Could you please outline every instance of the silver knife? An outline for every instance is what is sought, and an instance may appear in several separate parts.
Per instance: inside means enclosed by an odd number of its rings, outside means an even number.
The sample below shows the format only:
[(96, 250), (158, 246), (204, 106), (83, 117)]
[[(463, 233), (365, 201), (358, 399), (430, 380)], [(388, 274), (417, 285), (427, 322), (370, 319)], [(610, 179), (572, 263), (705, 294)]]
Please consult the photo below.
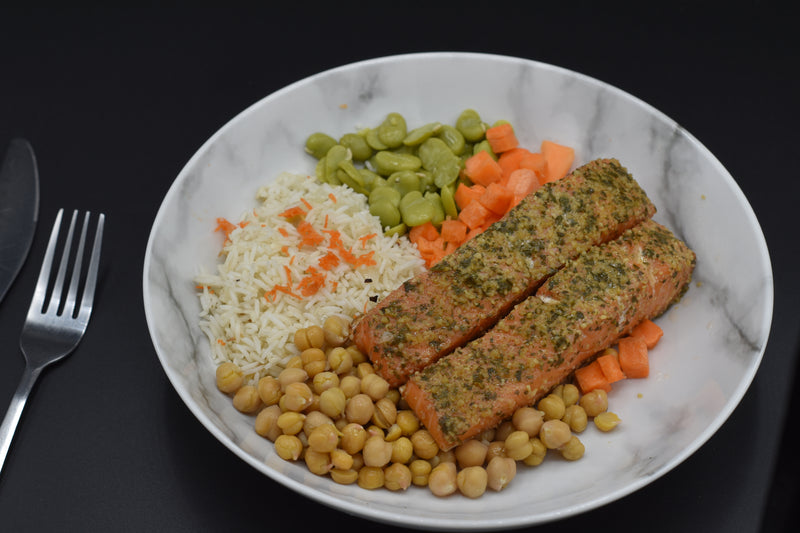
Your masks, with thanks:
[(34, 153), (30, 144), (25, 139), (12, 139), (0, 169), (0, 303), (25, 262), (32, 242), (38, 217), (39, 197), (39, 187), (38, 172)]

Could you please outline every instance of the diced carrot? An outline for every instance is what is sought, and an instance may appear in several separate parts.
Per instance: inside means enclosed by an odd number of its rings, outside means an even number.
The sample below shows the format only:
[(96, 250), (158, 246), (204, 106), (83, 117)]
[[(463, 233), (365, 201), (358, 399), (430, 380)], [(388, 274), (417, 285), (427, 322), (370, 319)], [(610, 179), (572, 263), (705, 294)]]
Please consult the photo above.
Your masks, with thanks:
[(604, 374), (609, 383), (613, 383), (626, 378), (625, 374), (622, 370), (618, 358), (618, 354), (612, 350), (602, 354), (596, 359)]
[(467, 225), (470, 229), (474, 229), (483, 226), (489, 218), (491, 212), (477, 200), (470, 203), (460, 211), (458, 218)]
[(641, 337), (645, 342), (648, 349), (653, 349), (663, 335), (663, 331), (656, 323), (649, 319), (645, 319), (636, 326), (635, 326), (631, 332), (631, 336)]
[(484, 231), (485, 230), (485, 226), (481, 226), (474, 228), (470, 228), (468, 232), (466, 237), (466, 241), (467, 241), (478, 235)]
[(497, 162), (503, 172), (503, 179), (507, 179), (512, 172), (520, 167), (520, 160), (531, 153), (529, 150), (521, 147), (517, 147), (499, 154)]
[(596, 359), (589, 364), (579, 368), (575, 372), (575, 378), (579, 388), (583, 394), (587, 394), (593, 390), (600, 389), (610, 392), (611, 386)]
[(464, 222), (460, 220), (447, 219), (442, 222), (441, 227), (441, 235), (444, 241), (449, 244), (453, 244), (457, 245), (463, 243), (466, 239), (468, 228)]
[(566, 175), (572, 165), (574, 158), (574, 149), (551, 141), (546, 140), (541, 143), (541, 152), (546, 161), (547, 167), (546, 181), (549, 182), (557, 180)]
[(516, 199), (524, 197), (538, 189), (541, 185), (537, 176), (533, 170), (526, 168), (519, 168), (511, 173), (506, 183), (506, 187)]
[(540, 183), (543, 184), (547, 182), (546, 180), (548, 171), (548, 164), (543, 154), (538, 152), (536, 153), (531, 152), (531, 153), (521, 158), (519, 162), (519, 167), (528, 169), (534, 171)]
[(485, 133), (486, 139), (495, 154), (499, 154), (506, 151), (514, 148), (518, 146), (518, 140), (512, 126), (508, 123), (503, 123), (487, 129)]
[(477, 199), (485, 190), (484, 186), (476, 184), (469, 186), (461, 182), (458, 185), (454, 194), (454, 199), (459, 209), (463, 209), (473, 200)]
[(619, 364), (625, 375), (629, 378), (646, 378), (649, 374), (649, 362), (647, 345), (642, 338), (634, 336), (628, 336), (620, 339), (618, 343)]
[(438, 229), (434, 226), (432, 222), (428, 221), (423, 224), (412, 227), (409, 231), (409, 240), (413, 243), (420, 239), (424, 239), (430, 241), (437, 239), (440, 235)]
[(482, 150), (465, 160), (465, 174), (473, 183), (477, 183), (485, 187), (492, 183), (500, 180), (503, 174), (502, 169), (487, 151)]
[(497, 183), (492, 183), (487, 186), (485, 191), (477, 200), (490, 211), (502, 217), (508, 210), (514, 195), (505, 187)]

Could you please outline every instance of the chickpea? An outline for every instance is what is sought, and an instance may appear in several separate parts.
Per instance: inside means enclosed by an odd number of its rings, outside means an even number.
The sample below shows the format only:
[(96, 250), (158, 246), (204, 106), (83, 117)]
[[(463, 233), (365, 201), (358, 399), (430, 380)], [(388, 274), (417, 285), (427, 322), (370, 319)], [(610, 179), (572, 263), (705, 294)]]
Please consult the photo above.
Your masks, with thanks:
[(340, 346), (344, 344), (349, 335), (349, 325), (343, 318), (334, 315), (327, 318), (323, 324), (323, 329), (325, 341), (332, 346)]
[(488, 463), (486, 468), (487, 476), (487, 486), (494, 491), (500, 491), (506, 487), (514, 478), (516, 474), (516, 461), (508, 457), (493, 457)]
[(366, 429), (368, 436), (377, 436), (385, 440), (385, 435), (383, 429), (371, 423)]
[(411, 410), (405, 409), (397, 412), (396, 421), (401, 430), (403, 435), (410, 436), (420, 428), (420, 422), (418, 416)]
[(518, 430), (525, 431), (528, 435), (532, 437), (537, 435), (540, 429), (544, 419), (544, 412), (532, 407), (521, 407), (513, 414), (512, 419), (513, 426)]
[(330, 452), (331, 463), (334, 469), (343, 470), (348, 470), (352, 469), (354, 462), (353, 456), (348, 453), (340, 448), (336, 448)]
[(257, 434), (274, 442), (281, 433), (281, 429), (277, 425), (277, 420), (281, 413), (280, 408), (276, 405), (272, 405), (264, 408), (257, 414), (255, 421), (255, 430)]
[(324, 414), (334, 419), (340, 417), (345, 411), (347, 400), (344, 392), (337, 386), (321, 392), (319, 399), (319, 408)]
[(385, 397), (376, 401), (372, 420), (374, 424), (383, 429), (388, 429), (395, 423), (397, 414), (396, 406), (392, 401)]
[(487, 444), (495, 440), (495, 428), (491, 428), (483, 431), (475, 438), (486, 444)]
[(308, 445), (311, 450), (322, 453), (329, 453), (336, 449), (339, 443), (339, 433), (333, 424), (323, 424), (312, 430), (308, 436)]
[(551, 449), (558, 449), (569, 441), (572, 435), (570, 428), (566, 423), (560, 420), (548, 420), (544, 422), (540, 431), (539, 438), (546, 448)]
[(547, 453), (547, 449), (538, 436), (531, 439), (532, 453), (522, 461), (528, 466), (537, 466), (543, 462)]
[(397, 389), (390, 388), (387, 392), (385, 397), (391, 401), (396, 407), (399, 405), (402, 398), (399, 390)]
[(564, 416), (562, 420), (569, 425), (570, 429), (574, 432), (580, 433), (580, 432), (584, 431), (588, 424), (588, 418), (584, 409), (580, 405), (574, 404), (566, 408)]
[(334, 423), (332, 419), (321, 411), (312, 411), (307, 413), (303, 425), (303, 433), (308, 437), (314, 429), (325, 424), (329, 424), (333, 425)]
[(426, 459), (430, 459), (436, 456), (439, 452), (439, 448), (429, 431), (425, 429), (420, 429), (413, 434), (410, 438), (414, 448), (414, 452), (419, 458)]
[(356, 376), (350, 375), (341, 377), (339, 387), (345, 394), (348, 399), (360, 393), (361, 389), (361, 380)]
[(300, 382), (294, 382), (286, 386), (285, 393), (283, 398), (285, 408), (290, 411), (300, 412), (307, 408), (312, 402), (312, 398), (313, 394), (310, 387), (306, 383)]
[(367, 432), (360, 424), (350, 423), (341, 430), (341, 448), (351, 455), (361, 452), (367, 439)]
[(497, 428), (495, 432), (495, 439), (498, 440), (503, 441), (516, 429), (511, 421), (507, 420), (500, 424)]
[(560, 452), (563, 458), (570, 461), (574, 461), (580, 459), (584, 455), (585, 449), (584, 445), (574, 434), (567, 443), (560, 448)]
[(402, 436), (402, 431), (397, 423), (393, 423), (386, 431), (385, 439), (389, 442), (394, 442)]
[(293, 383), (303, 383), (309, 378), (307, 373), (303, 368), (287, 367), (281, 371), (278, 377), (279, 383), (280, 381), (282, 391), (285, 391), (287, 386)]
[(551, 393), (540, 400), (537, 405), (538, 409), (544, 413), (544, 420), (560, 419), (563, 417), (565, 409), (565, 404), (563, 400), (560, 396)]
[(320, 410), (320, 396), (317, 394), (312, 392), (311, 400), (307, 407), (302, 412), (307, 413), (318, 411)]
[(577, 386), (573, 384), (569, 383), (563, 385), (563, 388), (561, 392), (561, 396), (563, 400), (566, 407), (577, 404), (580, 398), (580, 392)]
[(306, 465), (310, 472), (322, 476), (327, 474), (332, 468), (329, 455), (330, 454), (316, 451), (310, 448), (305, 450), (304, 457)]
[(319, 348), (315, 348), (311, 347), (303, 351), (300, 356), (303, 362), (303, 369), (307, 372), (308, 376), (312, 378), (327, 368), (327, 358), (323, 350)]
[(345, 409), (345, 415), (348, 421), (364, 425), (370, 421), (374, 412), (374, 405), (371, 399), (367, 394), (359, 393), (348, 400)]
[(458, 489), (457, 480), (457, 469), (454, 463), (447, 462), (439, 464), (432, 469), (428, 477), (428, 486), (433, 494), (440, 497), (444, 497), (452, 494)]
[(409, 468), (412, 474), (412, 483), (417, 486), (426, 486), (428, 483), (428, 479), (432, 469), (430, 462), (422, 459), (415, 459), (409, 464)]
[(298, 368), (302, 369), (302, 360), (299, 355), (295, 355), (290, 357), (285, 364), (283, 368)]
[(400, 463), (394, 463), (384, 469), (384, 486), (391, 491), (405, 490), (411, 485), (412, 479), (412, 473), (407, 465)]
[(252, 413), (259, 409), (263, 404), (255, 386), (251, 385), (245, 385), (237, 390), (233, 398), (232, 402), (235, 408), (241, 412), (246, 413)]
[(346, 350), (350, 353), (352, 361), (354, 366), (356, 366), (367, 361), (366, 355), (355, 345), (346, 346)]
[(265, 376), (260, 378), (257, 384), (258, 393), (263, 403), (268, 406), (277, 404), (280, 398), (282, 392), (280, 383), (274, 376)]
[(303, 444), (297, 436), (283, 434), (277, 437), (274, 444), (276, 452), (282, 459), (289, 461), (294, 461), (300, 458), (303, 452)]
[(282, 413), (278, 418), (276, 422), (277, 426), (282, 430), (284, 434), (291, 435), (296, 435), (302, 431), (305, 418), (304, 414), (292, 411), (288, 411)]
[(356, 368), (356, 374), (359, 378), (363, 379), (367, 375), (375, 373), (374, 367), (370, 363), (365, 361), (366, 362), (359, 363)]
[(330, 471), (330, 475), (334, 482), (344, 485), (348, 485), (356, 482), (358, 478), (358, 471), (352, 469), (341, 470), (343, 469), (334, 468)]
[(505, 451), (505, 445), (504, 441), (493, 441), (488, 444), (486, 458), (487, 462), (489, 462), (495, 457), (507, 457)]
[(505, 439), (504, 443), (506, 456), (515, 460), (522, 460), (532, 453), (532, 445), (530, 441), (530, 436), (524, 431), (518, 430), (513, 432)]
[(601, 389), (596, 389), (582, 396), (579, 403), (584, 409), (588, 417), (594, 417), (608, 409), (608, 402), (606, 390)]
[(339, 387), (340, 379), (336, 373), (329, 371), (322, 371), (313, 376), (312, 383), (312, 388), (316, 394), (322, 394), (324, 391), (334, 387)]
[(364, 466), (363, 456), (362, 453), (358, 452), (358, 453), (352, 455), (353, 461), (353, 466), (352, 468), (357, 471), (360, 471)]
[(413, 455), (413, 445), (411, 441), (408, 437), (401, 437), (391, 443), (392, 447), (391, 461), (394, 463), (398, 463), (407, 464), (411, 459)]
[(488, 449), (488, 445), (476, 439), (472, 439), (456, 447), (454, 451), (455, 457), (459, 467), (464, 468), (472, 466), (479, 466), (483, 465), (486, 459)]
[(362, 452), (363, 459), (366, 466), (384, 467), (390, 462), (392, 455), (392, 444), (385, 441), (382, 437), (376, 436), (372, 436), (367, 439)]
[(334, 347), (327, 353), (328, 365), (332, 372), (339, 374), (345, 374), (353, 368), (353, 361), (351, 353), (346, 349), (342, 347)]
[(452, 448), (451, 450), (444, 451), (440, 450), (437, 454), (436, 458), (437, 464), (443, 462), (449, 462), (453, 463), (457, 465), (457, 461), (456, 459), (455, 452)]
[(478, 498), (484, 494), (486, 490), (488, 481), (488, 475), (486, 470), (481, 466), (469, 466), (458, 472), (456, 481), (459, 491), (466, 496), (473, 499)]
[(296, 348), (301, 351), (305, 350), (311, 347), (311, 344), (308, 338), (307, 330), (305, 327), (300, 329), (296, 330), (293, 337), (293, 341)]
[(594, 423), (599, 430), (606, 432), (613, 430), (621, 421), (618, 415), (612, 412), (603, 412), (594, 417)]
[(313, 348), (323, 348), (325, 344), (325, 337), (323, 329), (319, 326), (313, 325), (307, 328), (306, 327), (305, 335), (308, 341), (308, 347)]
[(378, 489), (384, 485), (384, 472), (381, 467), (371, 466), (365, 466), (359, 470), (357, 482), (360, 487), (371, 490)]
[(389, 389), (389, 383), (383, 378), (375, 373), (364, 375), (361, 381), (361, 392), (367, 394), (373, 401), (377, 401), (382, 398), (385, 398)]
[(236, 392), (244, 383), (244, 378), (243, 373), (239, 366), (231, 362), (224, 362), (217, 367), (216, 372), (216, 383), (219, 390), (228, 394)]

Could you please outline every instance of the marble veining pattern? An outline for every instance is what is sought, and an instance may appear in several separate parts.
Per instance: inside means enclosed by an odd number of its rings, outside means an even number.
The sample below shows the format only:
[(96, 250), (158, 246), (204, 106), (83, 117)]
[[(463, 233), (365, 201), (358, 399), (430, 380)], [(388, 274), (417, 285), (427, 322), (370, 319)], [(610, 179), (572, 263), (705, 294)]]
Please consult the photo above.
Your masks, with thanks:
[[(679, 125), (648, 105), (609, 85), (553, 66), (520, 59), (477, 54), (433, 53), (378, 59), (312, 76), (251, 105), (214, 135), (187, 164), (168, 193), (153, 225), (144, 266), (143, 285), (147, 320), (157, 353), (172, 384), (202, 424), (242, 459), (288, 487), (325, 504), (380, 521), (434, 529), (489, 529), (544, 522), (595, 507), (639, 488), (674, 467), (705, 442), (734, 409), (756, 372), (768, 338), (772, 309), (772, 273), (762, 232), (743, 194), (719, 161)], [(234, 219), (254, 204), (255, 190), (282, 171), (312, 172), (314, 163), (301, 149), (306, 136), (317, 129), (337, 135), (379, 122), (391, 110), (403, 113), (411, 125), (434, 120), (453, 122), (460, 111), (472, 107), (488, 120), (511, 119), (524, 146), (535, 146), (546, 137), (575, 147), (578, 163), (598, 157), (615, 157), (628, 167), (659, 209), (655, 218), (683, 237), (699, 256), (694, 281), (683, 300), (658, 319), (667, 335), (653, 353), (650, 379), (616, 385), (610, 401), (624, 421), (616, 433), (604, 435), (588, 430), (581, 436), (588, 453), (578, 464), (547, 461), (533, 473), (522, 469), (508, 490), (472, 501), (459, 497), (438, 500), (422, 489), (402, 494), (340, 486), (275, 457), (270, 445), (252, 431), (252, 419), (234, 411), (229, 399), (217, 391), (206, 339), (197, 326), (198, 303), (191, 280), (200, 264), (213, 269), (221, 240), (213, 231), (218, 215)]]

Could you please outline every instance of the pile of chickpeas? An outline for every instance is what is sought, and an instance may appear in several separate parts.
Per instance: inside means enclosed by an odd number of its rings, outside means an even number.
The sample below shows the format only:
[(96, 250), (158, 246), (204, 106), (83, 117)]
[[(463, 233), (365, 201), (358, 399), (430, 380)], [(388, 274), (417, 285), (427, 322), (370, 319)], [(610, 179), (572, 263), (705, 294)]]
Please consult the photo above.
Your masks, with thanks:
[(596, 390), (582, 396), (577, 387), (568, 383), (557, 386), (534, 407), (523, 407), (516, 411), (512, 418), (451, 450), (441, 451), (431, 435), (404, 401), (398, 389), (390, 388), (388, 382), (376, 373), (364, 354), (349, 341), (350, 323), (333, 315), (323, 325), (299, 329), (293, 337), (299, 354), (291, 358), (277, 377), (266, 376), (251, 384), (237, 365), (227, 362), (218, 366), (216, 376), (218, 389), (232, 396), (233, 405), (239, 412), (254, 415), (254, 431), (274, 443), (276, 454), (288, 461), (304, 461), (309, 471), (342, 484), (355, 484), (366, 489), (405, 490), (412, 486), (428, 487), (434, 495), (444, 497), (458, 492), (470, 498), (478, 498), (488, 490), (501, 491), (515, 478), (519, 464), (531, 467), (541, 464), (550, 451), (569, 461), (579, 460), (584, 454), (584, 445), (576, 435), (586, 430), (590, 419), (600, 431), (611, 431), (621, 420), (609, 410), (606, 391)]

